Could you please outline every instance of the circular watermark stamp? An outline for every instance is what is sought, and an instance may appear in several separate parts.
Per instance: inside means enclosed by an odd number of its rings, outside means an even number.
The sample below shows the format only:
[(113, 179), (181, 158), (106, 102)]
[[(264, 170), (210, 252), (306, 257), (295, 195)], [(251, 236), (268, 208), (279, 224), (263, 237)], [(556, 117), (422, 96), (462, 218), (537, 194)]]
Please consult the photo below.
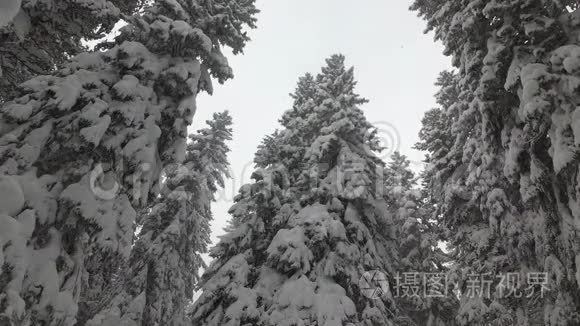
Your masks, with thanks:
[(110, 171), (104, 172), (103, 165), (99, 163), (95, 167), (90, 173), (89, 178), (89, 186), (94, 195), (103, 200), (112, 200), (116, 197), (119, 192), (120, 188), (119, 183), (116, 181), (114, 173)]
[(387, 276), (383, 272), (375, 270), (376, 271), (368, 271), (363, 274), (359, 280), (359, 287), (361, 294), (370, 299), (378, 299), (385, 296), (389, 296), (390, 294), (389, 282)]
[(384, 121), (376, 122), (375, 121), (374, 125), (377, 129), (377, 136), (379, 140), (381, 147), (386, 148), (380, 153), (380, 157), (384, 160), (389, 158), (395, 152), (400, 150), (401, 142), (401, 138), (400, 134), (398, 130), (392, 123)]
[[(376, 143), (379, 147), (384, 149), (379, 153), (377, 152), (373, 153), (383, 160), (388, 160), (393, 153), (400, 150), (401, 142), (401, 137), (399, 132), (395, 125), (389, 122), (385, 121), (378, 121), (371, 124), (375, 127), (372, 129), (368, 130), (365, 136), (365, 141), (371, 141)], [(368, 147), (367, 150), (371, 150)]]

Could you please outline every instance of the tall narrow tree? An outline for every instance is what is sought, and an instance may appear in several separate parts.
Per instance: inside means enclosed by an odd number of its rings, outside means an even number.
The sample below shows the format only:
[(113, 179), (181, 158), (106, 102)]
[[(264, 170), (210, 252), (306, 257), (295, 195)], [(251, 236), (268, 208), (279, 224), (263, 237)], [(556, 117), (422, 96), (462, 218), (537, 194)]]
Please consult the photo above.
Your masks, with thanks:
[[(283, 129), (259, 152), (258, 169), (253, 175), (254, 183), (242, 187), (230, 212), (233, 218), (227, 233), (211, 252), (215, 260), (203, 276), (202, 287), (203, 292), (192, 311), (193, 325), (389, 325), (393, 325), (394, 303), (386, 284), (384, 296), (375, 298), (358, 284), (365, 272), (378, 270), (392, 276), (395, 269), (396, 250), (378, 231), (380, 225), (389, 225), (386, 204), (380, 195), (383, 164), (374, 152), (380, 150), (374, 129), (358, 107), (367, 101), (354, 92), (355, 83), (353, 69), (345, 69), (343, 56), (335, 55), (330, 58), (320, 74), (314, 78), (308, 75), (301, 79), (294, 97), (294, 107), (281, 118)], [(276, 147), (268, 156), (264, 150)]]
[(415, 174), (410, 167), (410, 162), (406, 156), (396, 151), (392, 155), (385, 169), (385, 199), (392, 213), (395, 230), (394, 238), (397, 242), (400, 264), (396, 276), (395, 298), (400, 311), (399, 315), (401, 324), (405, 322), (416, 325), (436, 326), (453, 325), (457, 306), (447, 274), (448, 270), (444, 265), (450, 261), (439, 247), (440, 236), (437, 221), (434, 221), (432, 215), (435, 210), (432, 202), (428, 201), (423, 190), (417, 187)]
[[(243, 30), (245, 26), (254, 27), (255, 1), (158, 0), (142, 13), (131, 17), (112, 47), (108, 51), (79, 54), (62, 69), (49, 76), (39, 76), (22, 84), (17, 97), (2, 107), (2, 129), (0, 133), (0, 173), (4, 174), (2, 183), (9, 189), (2, 193), (11, 204), (0, 220), (3, 266), (0, 279), (0, 312), (4, 321), (71, 325), (75, 323), (79, 302), (89, 288), (106, 286), (120, 259), (128, 258), (133, 235), (136, 211), (146, 206), (159, 190), (159, 175), (165, 165), (184, 162), (188, 128), (196, 109), (195, 100), (200, 91), (211, 91), (211, 75), (221, 83), (234, 75), (221, 51), (222, 46), (232, 47), (234, 54), (241, 51), (249, 38)], [(107, 252), (99, 262), (90, 258), (102, 252)]]
[[(515, 289), (527, 295), (507, 296), (502, 278), (494, 279), (488, 296), (463, 296), (458, 319), (464, 325), (497, 323), (524, 325), (577, 325), (580, 321), (580, 239), (580, 216), (578, 192), (578, 151), (577, 108), (580, 103), (576, 84), (580, 81), (580, 19), (577, 1), (516, 0), (507, 2), (470, 0), (461, 2), (416, 0), (412, 8), (427, 20), (428, 27), (445, 46), (445, 53), (452, 56), (454, 65), (458, 68), (458, 83), (460, 91), (457, 102), (448, 108), (449, 126), (454, 142), (446, 155), (437, 160), (447, 160), (447, 166), (437, 165), (435, 173), (441, 192), (442, 212), (453, 242), (460, 275), (491, 273), (493, 277), (512, 272), (519, 284)], [(542, 291), (543, 281), (548, 281), (549, 292)], [(463, 289), (466, 290), (468, 278), (463, 277)]]
[(117, 285), (122, 289), (111, 289), (113, 293), (120, 292), (114, 298), (106, 296), (100, 299), (106, 306), (88, 325), (117, 325), (132, 322), (136, 325), (182, 325), (186, 323), (185, 308), (192, 298), (195, 283), (198, 279), (198, 271), (205, 266), (200, 254), (206, 252), (209, 240), (211, 214), (210, 205), (218, 186), (224, 187), (224, 176), (228, 175), (227, 153), (229, 150), (225, 142), (231, 139), (231, 117), (226, 113), (214, 114), (214, 120), (208, 122), (209, 128), (200, 130), (192, 136), (192, 143), (188, 145), (186, 158), (183, 164), (166, 169), (166, 179), (161, 196), (157, 199), (150, 212), (145, 213), (138, 238), (131, 253), (127, 268), (122, 270), (122, 283)]

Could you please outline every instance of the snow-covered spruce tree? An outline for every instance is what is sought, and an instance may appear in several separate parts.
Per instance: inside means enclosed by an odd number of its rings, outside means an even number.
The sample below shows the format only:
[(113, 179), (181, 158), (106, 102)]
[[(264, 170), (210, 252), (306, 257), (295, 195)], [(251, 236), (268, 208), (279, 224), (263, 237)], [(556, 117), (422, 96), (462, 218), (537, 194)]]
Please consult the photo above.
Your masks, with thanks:
[(140, 0), (39, 0), (4, 0), (0, 6), (0, 103), (8, 100), (13, 96), (17, 85), (34, 76), (51, 73), (57, 66), (62, 66), (70, 56), (76, 55), (86, 50), (82, 44), (83, 40), (89, 41), (100, 39), (110, 32), (115, 24), (125, 14), (131, 14), (139, 5)]
[[(502, 295), (501, 286), (495, 278), (491, 288), (490, 299), (462, 297), (458, 321), (465, 325), (497, 323), (524, 325), (577, 325), (580, 321), (580, 199), (578, 195), (579, 141), (578, 117), (580, 73), (580, 15), (577, 1), (514, 0), (507, 2), (471, 0), (462, 2), (416, 0), (412, 8), (427, 20), (429, 30), (433, 30), (458, 69), (459, 101), (451, 108), (458, 114), (450, 121), (454, 143), (445, 157), (447, 168), (437, 167), (435, 174), (441, 194), (443, 216), (455, 250), (454, 257), (463, 276), (467, 273), (516, 273), (520, 278), (518, 291), (535, 290), (532, 296), (524, 295), (520, 297)], [(542, 294), (538, 285), (530, 282), (529, 274), (543, 271), (549, 275), (549, 291)]]
[(308, 130), (308, 134), (312, 135), (315, 131), (312, 126), (306, 126), (306, 120), (312, 111), (317, 104), (315, 100), (316, 85), (313, 74), (307, 73), (299, 78), (295, 92), (288, 95), (294, 100), (292, 109), (288, 110), (281, 119), (280, 124), (286, 128), (282, 131), (276, 131), (271, 135), (267, 135), (259, 146), (254, 161), (258, 167), (263, 168), (276, 164), (281, 165), (290, 173), (293, 179), (297, 179), (303, 172), (304, 165), (303, 160), (307, 147), (310, 147), (311, 138), (304, 137), (305, 130)]
[[(438, 247), (439, 239), (438, 226), (431, 216), (434, 210), (433, 205), (426, 200), (424, 191), (416, 186), (416, 178), (414, 173), (410, 168), (410, 161), (397, 151), (392, 154), (384, 172), (385, 199), (392, 213), (395, 233), (394, 238), (397, 242), (400, 259), (400, 266), (397, 271), (398, 283), (394, 293), (399, 311), (400, 323), (406, 320), (407, 324), (433, 326), (453, 325), (456, 307), (456, 301), (446, 284), (444, 275), (447, 271), (443, 264), (449, 261)], [(415, 277), (414, 282), (405, 284), (407, 276)], [(414, 292), (409, 289), (415, 286), (421, 287), (421, 291)]]
[(440, 88), (435, 97), (439, 107), (431, 109), (426, 112), (422, 120), (422, 127), (419, 133), (419, 142), (415, 144), (415, 148), (426, 153), (424, 161), (425, 168), (420, 174), (422, 197), (422, 205), (426, 212), (426, 218), (433, 223), (427, 223), (431, 228), (432, 232), (438, 236), (439, 240), (447, 242), (451, 235), (445, 227), (445, 220), (442, 214), (443, 190), (440, 180), (449, 177), (457, 163), (461, 161), (461, 156), (448, 155), (451, 151), (455, 141), (452, 130), (453, 122), (459, 116), (460, 102), (459, 75), (449, 71), (442, 71), (435, 84)]
[(316, 78), (308, 75), (302, 78), (294, 96), (294, 107), (281, 118), (282, 128), (259, 152), (253, 183), (242, 187), (230, 212), (233, 217), (226, 234), (211, 252), (215, 259), (202, 278), (201, 287), (203, 291), (192, 312), (193, 325), (265, 325), (393, 325), (393, 301), (389, 291), (379, 299), (366, 297), (359, 286), (359, 280), (366, 271), (378, 270), (394, 276), (396, 253), (393, 245), (378, 232), (382, 219), (388, 219), (386, 204), (377, 191), (377, 185), (381, 184), (383, 163), (372, 152), (379, 149), (374, 130), (358, 107), (366, 101), (354, 92), (355, 83), (352, 69), (345, 69), (343, 56), (336, 55), (327, 60), (327, 65)]
[(435, 97), (439, 107), (431, 109), (426, 112), (422, 120), (422, 127), (419, 133), (419, 142), (415, 144), (415, 148), (426, 153), (424, 161), (425, 169), (418, 175), (421, 182), (421, 206), (424, 211), (424, 224), (429, 225), (430, 233), (436, 235), (438, 241), (448, 242), (451, 235), (445, 227), (445, 220), (442, 214), (443, 191), (441, 179), (449, 177), (457, 163), (461, 161), (461, 157), (449, 155), (454, 144), (454, 136), (452, 131), (453, 121), (457, 119), (461, 101), (459, 99), (459, 79), (457, 74), (449, 71), (442, 71), (435, 84), (440, 88)]
[(224, 187), (224, 176), (228, 175), (227, 153), (229, 150), (225, 142), (231, 139), (231, 117), (226, 113), (214, 114), (214, 121), (208, 121), (209, 128), (200, 130), (196, 134), (191, 136), (193, 142), (188, 145), (186, 160), (182, 164), (167, 170), (165, 186), (160, 197), (156, 199), (151, 211), (145, 214), (138, 238), (131, 253), (127, 268), (122, 271), (123, 279), (119, 289), (111, 289), (117, 296), (100, 298), (106, 306), (87, 325), (186, 325), (185, 307), (192, 298), (195, 283), (198, 279), (198, 270), (205, 266), (199, 253), (206, 253), (209, 239), (211, 214), (210, 205), (218, 186)]
[(384, 170), (384, 183), (387, 190), (387, 199), (392, 198), (393, 200), (392, 204), (394, 205), (398, 197), (408, 191), (412, 190), (414, 185), (416, 184), (416, 179), (414, 173), (410, 168), (410, 162), (405, 155), (401, 154), (399, 151), (395, 151), (390, 157), (390, 159)]
[[(421, 121), (422, 125), (419, 135), (420, 140), (414, 147), (419, 150), (425, 152), (426, 156), (424, 161), (426, 168), (421, 174), (423, 189), (429, 192), (430, 197), (434, 191), (433, 179), (437, 173), (442, 174), (442, 170), (448, 167), (449, 164), (453, 168), (462, 157), (447, 157), (455, 143), (454, 135), (452, 131), (453, 121), (458, 119), (461, 102), (459, 96), (460, 91), (459, 82), (459, 77), (456, 73), (448, 71), (443, 71), (440, 74), (435, 85), (441, 89), (435, 95), (436, 103), (440, 106), (427, 111)], [(433, 205), (437, 203), (438, 199), (432, 201)]]
[[(144, 208), (159, 189), (159, 175), (165, 165), (184, 162), (186, 149), (187, 129), (195, 112), (195, 96), (202, 90), (211, 92), (211, 75), (221, 82), (232, 77), (232, 72), (221, 52), (221, 46), (231, 47), (235, 53), (241, 52), (248, 38), (243, 30), (245, 26), (253, 27), (256, 10), (253, 1), (219, 1), (157, 0), (141, 14), (128, 19), (129, 25), (123, 28), (115, 46), (104, 52), (84, 53), (75, 57), (62, 69), (49, 76), (39, 76), (22, 84), (17, 97), (2, 107), (2, 128), (0, 132), (0, 171), (2, 175), (1, 235), (0, 318), (14, 322), (29, 321), (33, 324), (74, 324), (79, 302), (108, 285), (120, 259), (128, 258), (132, 241), (136, 211)], [(103, 252), (109, 253), (100, 260), (90, 259)]]

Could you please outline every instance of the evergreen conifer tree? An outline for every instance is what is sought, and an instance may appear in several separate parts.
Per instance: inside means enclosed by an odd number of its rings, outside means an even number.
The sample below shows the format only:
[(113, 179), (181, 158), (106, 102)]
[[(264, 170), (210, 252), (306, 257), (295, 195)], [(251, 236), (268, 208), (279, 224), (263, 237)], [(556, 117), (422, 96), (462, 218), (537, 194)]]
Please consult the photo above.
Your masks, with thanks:
[(15, 99), (1, 106), (0, 169), (4, 200), (10, 204), (2, 207), (0, 225), (1, 235), (0, 318), (16, 323), (73, 325), (79, 309), (78, 302), (92, 297), (91, 292), (106, 288), (122, 260), (129, 257), (137, 212), (146, 207), (159, 192), (159, 176), (165, 165), (182, 163), (185, 159), (187, 131), (196, 109), (195, 100), (200, 91), (212, 91), (211, 76), (222, 82), (234, 76), (220, 48), (227, 46), (238, 54), (249, 39), (243, 29), (247, 26), (254, 27), (254, 1), (158, 0), (141, 13), (130, 17), (113, 45), (106, 51), (80, 54), (52, 75), (36, 77), (22, 84)]
[[(427, 21), (428, 30), (433, 30), (458, 69), (458, 101), (444, 109), (448, 127), (441, 130), (450, 130), (453, 144), (445, 155), (436, 159), (433, 174), (436, 178), (435, 190), (440, 192), (441, 212), (453, 246), (458, 278), (464, 292), (468, 292), (469, 274), (491, 274), (492, 282), (487, 295), (463, 295), (457, 319), (462, 325), (486, 324), (543, 325), (577, 325), (580, 321), (580, 273), (578, 268), (580, 260), (578, 178), (578, 92), (580, 57), (580, 12), (576, 1), (517, 0), (504, 2), (471, 0), (462, 2), (417, 0), (412, 7)], [(515, 280), (510, 284), (505, 283), (508, 272)]]
[(214, 114), (214, 119), (208, 122), (209, 128), (200, 130), (197, 134), (191, 135), (192, 143), (188, 145), (186, 158), (183, 164), (167, 169), (165, 185), (161, 196), (156, 199), (151, 211), (145, 213), (138, 238), (131, 253), (127, 268), (122, 271), (123, 279), (120, 292), (113, 298), (105, 296), (101, 299), (106, 306), (88, 325), (123, 325), (129, 323), (136, 325), (186, 325), (185, 307), (191, 299), (200, 268), (206, 267), (199, 253), (206, 253), (209, 240), (211, 214), (210, 205), (218, 186), (224, 187), (224, 176), (228, 175), (227, 153), (229, 150), (225, 142), (231, 139), (231, 118), (226, 111), (220, 114)]
[(354, 92), (355, 84), (353, 70), (345, 68), (343, 55), (335, 55), (327, 60), (327, 64), (315, 78), (308, 75), (300, 79), (293, 108), (281, 118), (282, 128), (268, 145), (276, 144), (275, 155), (265, 155), (264, 150), (271, 146), (262, 146), (258, 161), (258, 168), (253, 175), (254, 182), (242, 187), (230, 211), (233, 216), (228, 231), (211, 253), (215, 260), (204, 274), (201, 286), (203, 292), (192, 312), (193, 325), (393, 325), (395, 308), (388, 284), (383, 284), (385, 292), (382, 297), (372, 298), (359, 285), (359, 281), (366, 271), (381, 271), (392, 277), (395, 270), (396, 249), (378, 230), (388, 216), (386, 204), (380, 194), (383, 164), (374, 152), (380, 150), (374, 129), (358, 107), (367, 101)]
[[(447, 277), (448, 270), (445, 266), (449, 261), (439, 247), (440, 237), (437, 221), (434, 221), (432, 215), (435, 209), (425, 196), (425, 192), (416, 185), (416, 178), (414, 173), (410, 168), (410, 161), (396, 150), (391, 156), (390, 160), (385, 169), (385, 198), (392, 213), (395, 226), (395, 234), (393, 238), (397, 240), (400, 263), (396, 276), (395, 296), (400, 312), (400, 323), (406, 322), (407, 324), (433, 326), (453, 325), (457, 304)], [(421, 290), (412, 291), (415, 287)]]
[[(66, 0), (62, 1), (50, 0), (5, 0), (0, 6), (0, 103), (8, 100), (13, 96), (17, 85), (35, 76), (51, 73), (56, 67), (60, 67), (67, 62), (68, 58), (85, 51), (83, 41), (94, 41), (104, 37), (124, 15), (131, 15), (140, 5), (140, 0)], [(10, 17), (1, 18), (10, 13)]]

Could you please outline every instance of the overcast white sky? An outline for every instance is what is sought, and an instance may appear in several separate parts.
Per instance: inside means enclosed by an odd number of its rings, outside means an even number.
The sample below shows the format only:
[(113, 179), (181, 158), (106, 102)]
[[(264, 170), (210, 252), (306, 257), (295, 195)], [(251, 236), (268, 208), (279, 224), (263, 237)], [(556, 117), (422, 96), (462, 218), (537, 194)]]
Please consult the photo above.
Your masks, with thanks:
[(423, 154), (410, 149), (416, 141), (423, 113), (434, 106), (433, 95), (436, 91), (434, 83), (439, 72), (450, 67), (450, 59), (442, 55), (442, 46), (434, 43), (432, 34), (423, 34), (425, 23), (408, 10), (411, 1), (373, 0), (357, 1), (343, 0), (258, 0), (257, 5), (261, 11), (258, 17), (258, 28), (250, 32), (252, 40), (247, 46), (244, 55), (229, 58), (236, 77), (223, 85), (215, 85), (214, 96), (201, 95), (198, 100), (198, 109), (192, 131), (196, 129), (216, 111), (230, 110), (234, 121), (234, 139), (230, 144), (231, 152), (229, 156), (232, 170), (232, 178), (213, 206), (214, 217), (212, 238), (214, 242), (222, 232), (230, 217), (227, 212), (239, 187), (248, 180), (253, 168), (252, 160), (257, 147), (263, 137), (276, 129), (283, 112), (291, 108), (291, 100), (288, 94), (294, 90), (297, 79), (306, 72), (317, 73), (327, 57), (334, 53), (341, 53), (346, 56), (348, 64), (355, 67), (358, 93), (371, 101), (362, 107), (367, 116), (381, 131), (381, 136), (389, 148), (386, 154), (398, 149), (416, 163), (414, 169), (418, 170)]

